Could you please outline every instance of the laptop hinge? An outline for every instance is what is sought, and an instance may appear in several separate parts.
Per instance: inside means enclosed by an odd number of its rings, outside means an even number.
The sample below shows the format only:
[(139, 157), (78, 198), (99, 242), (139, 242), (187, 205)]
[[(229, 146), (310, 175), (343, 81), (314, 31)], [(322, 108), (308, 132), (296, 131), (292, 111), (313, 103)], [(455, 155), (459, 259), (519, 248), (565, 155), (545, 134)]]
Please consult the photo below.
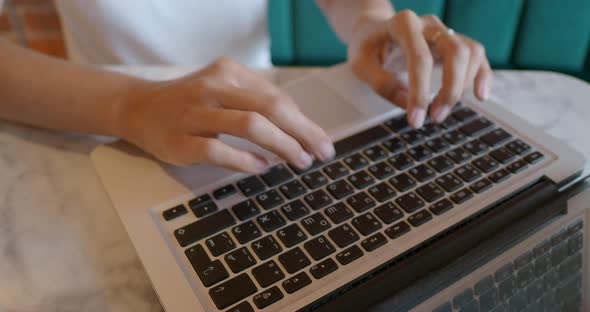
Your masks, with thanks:
[(363, 310), (405, 288), (428, 274), (447, 265), (493, 235), (533, 212), (543, 209), (545, 221), (551, 219), (557, 215), (567, 213), (567, 205), (552, 205), (548, 208), (545, 204), (558, 197), (558, 186), (547, 178), (543, 178), (510, 197), (496, 203), (473, 216), (398, 256), (333, 292), (313, 302), (298, 311), (358, 311)]

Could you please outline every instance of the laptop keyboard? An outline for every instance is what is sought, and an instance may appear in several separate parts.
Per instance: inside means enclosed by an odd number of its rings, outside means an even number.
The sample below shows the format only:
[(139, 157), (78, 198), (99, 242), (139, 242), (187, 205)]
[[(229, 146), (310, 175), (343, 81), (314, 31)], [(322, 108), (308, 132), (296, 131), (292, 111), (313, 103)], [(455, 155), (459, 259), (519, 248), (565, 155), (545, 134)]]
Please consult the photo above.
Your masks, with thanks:
[(519, 311), (581, 311), (582, 290), (583, 240), (583, 220), (578, 220), (563, 228), (548, 239), (538, 244), (483, 278), (473, 285), (463, 290), (447, 302), (437, 308), (432, 312), (475, 311), (486, 312)]
[[(173, 235), (187, 257), (214, 305), (221, 310), (232, 307), (227, 311), (248, 311), (254, 306), (260, 310), (277, 303), (331, 274), (338, 274), (344, 266), (368, 256), (372, 252), (405, 235), (413, 235), (420, 227), (459, 205), (473, 199), (540, 161), (544, 156), (526, 143), (464, 105), (459, 105), (444, 123), (437, 125), (429, 121), (419, 130), (411, 129), (404, 116), (397, 117), (335, 143), (336, 159), (328, 163), (314, 163), (311, 168), (301, 171), (284, 164), (276, 165), (264, 174), (244, 178), (162, 212), (163, 222), (180, 218), (192, 218), (191, 222), (174, 230)], [(228, 207), (219, 207), (218, 201), (240, 195), (244, 199)]]

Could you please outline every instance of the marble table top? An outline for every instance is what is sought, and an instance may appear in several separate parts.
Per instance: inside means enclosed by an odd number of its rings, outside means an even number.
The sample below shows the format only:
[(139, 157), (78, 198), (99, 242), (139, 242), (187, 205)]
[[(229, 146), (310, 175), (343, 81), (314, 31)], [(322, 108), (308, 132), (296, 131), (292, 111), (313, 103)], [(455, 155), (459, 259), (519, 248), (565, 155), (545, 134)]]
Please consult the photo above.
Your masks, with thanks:
[[(89, 157), (90, 152), (105, 138), (37, 129), (0, 121), (0, 311), (161, 311), (162, 309), (129, 239), (100, 182)], [(525, 71), (497, 71), (495, 77), (495, 82), (492, 94), (505, 107), (555, 136), (568, 142), (590, 158), (590, 85), (582, 81), (556, 73)], [(309, 70), (284, 68), (266, 71), (265, 75), (279, 84), (304, 74)], [(163, 78), (179, 72), (160, 68), (134, 68), (132, 72)]]

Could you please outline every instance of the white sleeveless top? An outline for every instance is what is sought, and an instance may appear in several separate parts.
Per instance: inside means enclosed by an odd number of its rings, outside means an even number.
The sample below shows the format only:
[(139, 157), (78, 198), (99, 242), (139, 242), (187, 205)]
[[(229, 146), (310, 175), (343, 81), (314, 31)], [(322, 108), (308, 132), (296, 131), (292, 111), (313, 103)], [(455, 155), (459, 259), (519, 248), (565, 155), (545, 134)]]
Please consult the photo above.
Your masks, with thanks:
[(68, 55), (72, 61), (80, 63), (146, 65), (170, 65), (203, 66), (223, 55), (228, 56), (246, 65), (253, 67), (270, 67), (270, 42), (267, 30), (267, 0), (90, 0), (55, 0), (62, 22)]

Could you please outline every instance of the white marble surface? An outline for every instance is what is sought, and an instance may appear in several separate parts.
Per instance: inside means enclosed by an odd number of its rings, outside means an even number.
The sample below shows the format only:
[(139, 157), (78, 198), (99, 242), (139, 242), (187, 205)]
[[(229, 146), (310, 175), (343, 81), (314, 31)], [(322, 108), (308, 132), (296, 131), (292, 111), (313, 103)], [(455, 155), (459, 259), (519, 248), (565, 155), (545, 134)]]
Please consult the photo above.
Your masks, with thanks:
[[(100, 183), (88, 155), (100, 141), (94, 137), (68, 134), (31, 128), (0, 121), (0, 311), (161, 311), (158, 300), (127, 236)], [(558, 74), (539, 72), (501, 71), (496, 73), (493, 94), (509, 109), (554, 135), (569, 142), (590, 158), (590, 84)], [(300, 75), (306, 71), (284, 69), (279, 72), (267, 72), (274, 81), (284, 81)], [(155, 77), (161, 77), (160, 69), (152, 69), (149, 73)]]

